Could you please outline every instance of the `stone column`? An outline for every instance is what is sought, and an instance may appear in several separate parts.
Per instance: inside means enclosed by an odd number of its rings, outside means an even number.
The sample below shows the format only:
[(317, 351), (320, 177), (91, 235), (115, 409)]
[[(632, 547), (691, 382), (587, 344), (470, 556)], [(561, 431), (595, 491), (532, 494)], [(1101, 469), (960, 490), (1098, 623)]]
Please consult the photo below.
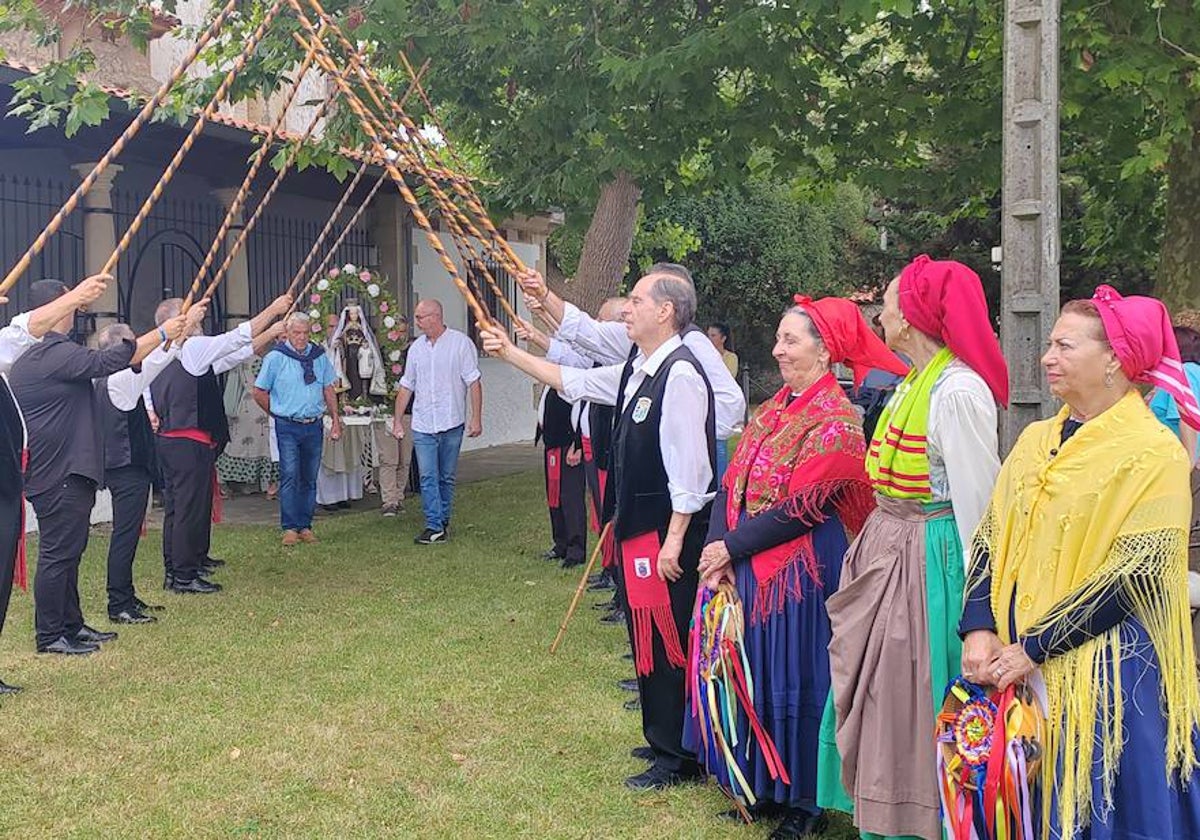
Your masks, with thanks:
[(406, 228), (409, 220), (407, 209), (396, 192), (385, 189), (379, 192), (374, 199), (372, 234), (379, 254), (380, 269), (389, 279), (391, 287), (403, 312), (407, 314), (411, 312), (413, 295), (412, 289), (409, 239)]
[[(84, 269), (87, 275), (98, 273), (115, 249), (118, 240), (113, 211), (111, 190), (115, 179), (123, 169), (121, 165), (110, 164), (100, 175), (82, 202), (84, 253)], [(93, 328), (97, 330), (117, 321), (119, 317), (119, 288), (122, 283), (132, 282), (132, 278), (118, 278), (117, 282), (110, 284), (105, 294), (89, 308), (94, 318)], [(71, 167), (83, 180), (93, 169), (97, 162), (84, 162)], [(70, 286), (83, 278), (58, 277)]]
[[(254, 314), (251, 310), (250, 281), (248, 263), (248, 240), (234, 257), (226, 274), (218, 287), (223, 301), (226, 327), (231, 328), (248, 319)], [(223, 249), (219, 252), (212, 271), (215, 272), (236, 242), (244, 228), (243, 212), (245, 205), (244, 201), (242, 207), (234, 216), (226, 236)], [(239, 188), (221, 188), (211, 191), (226, 210), (230, 207)], [(213, 280), (211, 274), (206, 280), (206, 285)]]

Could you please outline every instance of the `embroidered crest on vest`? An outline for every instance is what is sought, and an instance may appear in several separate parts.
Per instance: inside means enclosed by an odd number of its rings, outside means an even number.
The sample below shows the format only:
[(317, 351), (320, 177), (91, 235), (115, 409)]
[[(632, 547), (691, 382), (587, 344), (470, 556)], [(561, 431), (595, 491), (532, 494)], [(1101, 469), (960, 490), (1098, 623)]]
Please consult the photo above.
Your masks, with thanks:
[(652, 403), (652, 399), (647, 396), (643, 396), (637, 401), (632, 414), (632, 419), (634, 423), (641, 423), (648, 417)]

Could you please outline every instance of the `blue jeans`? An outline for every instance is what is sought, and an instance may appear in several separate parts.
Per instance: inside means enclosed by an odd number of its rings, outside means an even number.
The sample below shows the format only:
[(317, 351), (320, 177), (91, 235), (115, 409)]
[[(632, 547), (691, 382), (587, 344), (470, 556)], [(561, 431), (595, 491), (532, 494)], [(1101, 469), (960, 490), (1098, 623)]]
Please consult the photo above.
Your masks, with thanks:
[(417, 459), (420, 481), (423, 510), (425, 515), (427, 528), (434, 531), (442, 531), (450, 519), (455, 489), (457, 465), (465, 427), (460, 425), (452, 429), (434, 434), (413, 432), (413, 449)]
[(323, 446), (324, 427), (321, 421), (304, 424), (276, 417), (276, 432), (280, 461), (280, 514), (282, 530), (298, 531), (311, 528), (316, 504), (316, 487)]

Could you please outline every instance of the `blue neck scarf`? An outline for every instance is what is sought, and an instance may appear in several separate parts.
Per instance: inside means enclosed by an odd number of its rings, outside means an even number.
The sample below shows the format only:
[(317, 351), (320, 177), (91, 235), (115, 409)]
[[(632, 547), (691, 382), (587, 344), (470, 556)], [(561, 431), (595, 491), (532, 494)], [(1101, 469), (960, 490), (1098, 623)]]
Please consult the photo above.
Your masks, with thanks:
[(313, 363), (327, 352), (323, 347), (309, 343), (306, 349), (306, 354), (302, 355), (293, 348), (290, 343), (285, 341), (276, 345), (271, 349), (299, 362), (303, 370), (303, 379), (305, 384), (311, 384), (317, 381)]

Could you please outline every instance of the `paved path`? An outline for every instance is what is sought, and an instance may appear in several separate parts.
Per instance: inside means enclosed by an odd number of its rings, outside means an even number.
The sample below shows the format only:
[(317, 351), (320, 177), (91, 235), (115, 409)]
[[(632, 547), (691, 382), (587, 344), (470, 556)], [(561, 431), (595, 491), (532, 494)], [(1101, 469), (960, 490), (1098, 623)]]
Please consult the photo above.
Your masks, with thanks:
[[(527, 442), (491, 447), (461, 453), (457, 482), (465, 483), (503, 476), (542, 468), (542, 449)], [(232, 524), (278, 524), (278, 502), (266, 500), (265, 495), (261, 493), (235, 497), (224, 502), (224, 522)], [(352, 504), (352, 510), (368, 510), (377, 508), (380, 504), (378, 495), (370, 494)], [(161, 527), (162, 507), (155, 507), (148, 523), (148, 527)], [(412, 501), (419, 506), (419, 498)]]

